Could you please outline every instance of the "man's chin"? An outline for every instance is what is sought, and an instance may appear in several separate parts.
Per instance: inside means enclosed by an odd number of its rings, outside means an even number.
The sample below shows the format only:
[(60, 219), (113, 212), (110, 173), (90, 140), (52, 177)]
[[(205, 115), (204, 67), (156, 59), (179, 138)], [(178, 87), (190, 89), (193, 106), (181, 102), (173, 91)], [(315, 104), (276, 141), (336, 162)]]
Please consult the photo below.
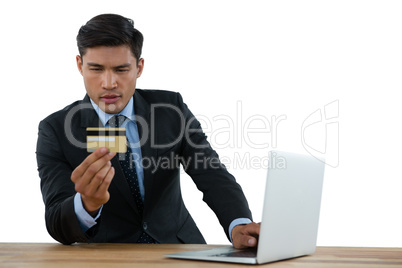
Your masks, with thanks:
[(99, 108), (106, 113), (111, 114), (116, 114), (120, 112), (121, 112), (122, 109), (119, 107), (121, 106), (116, 103), (111, 104), (107, 104), (103, 102), (99, 103)]

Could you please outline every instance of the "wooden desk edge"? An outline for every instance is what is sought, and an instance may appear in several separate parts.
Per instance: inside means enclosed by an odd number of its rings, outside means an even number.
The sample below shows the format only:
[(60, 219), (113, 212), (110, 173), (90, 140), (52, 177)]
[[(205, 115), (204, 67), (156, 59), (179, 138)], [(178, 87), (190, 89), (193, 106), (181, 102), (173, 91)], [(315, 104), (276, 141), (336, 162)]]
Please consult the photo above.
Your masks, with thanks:
[[(94, 244), (75, 244), (68, 246), (55, 243), (0, 243), (0, 264), (7, 264), (7, 267), (53, 267), (56, 262), (58, 267), (71, 266), (71, 265), (84, 267), (89, 264), (99, 267), (131, 267), (135, 265), (141, 264), (141, 267), (167, 266), (178, 267), (203, 267), (209, 265), (212, 267), (221, 267), (234, 264), (216, 263), (212, 263), (170, 259), (163, 256), (166, 254), (183, 251), (198, 250), (202, 250), (229, 245), (181, 244)], [(314, 254), (281, 262), (271, 263), (269, 267), (283, 267), (283, 265), (293, 265), (297, 267), (377, 267), (381, 266), (392, 267), (402, 267), (402, 248), (364, 247), (326, 247), (318, 247)]]

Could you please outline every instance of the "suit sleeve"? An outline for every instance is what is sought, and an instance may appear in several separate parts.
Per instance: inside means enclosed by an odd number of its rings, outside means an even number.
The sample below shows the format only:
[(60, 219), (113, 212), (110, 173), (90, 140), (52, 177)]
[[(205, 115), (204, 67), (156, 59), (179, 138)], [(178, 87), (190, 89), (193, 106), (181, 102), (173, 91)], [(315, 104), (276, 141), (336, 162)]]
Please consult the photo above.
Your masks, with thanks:
[(217, 216), (229, 240), (231, 240), (230, 234), (228, 233), (229, 227), (232, 221), (238, 218), (247, 218), (252, 220), (252, 216), (248, 206), (248, 203), (240, 186), (232, 175), (227, 170), (224, 165), (220, 162), (218, 154), (212, 148), (207, 140), (206, 136), (202, 130), (200, 123), (194, 116), (183, 102), (179, 93), (178, 96), (178, 102), (181, 106), (184, 116), (186, 124), (185, 132), (182, 143), (182, 153), (187, 162), (182, 163), (186, 172), (190, 175), (199, 190), (203, 192), (203, 199), (214, 212)]
[(39, 129), (36, 156), (37, 156), (38, 170), (41, 181), (40, 185), (45, 206), (45, 214), (46, 226), (49, 233), (54, 239), (64, 244), (70, 244), (76, 242), (86, 242), (89, 238), (88, 234), (83, 232), (77, 219), (74, 208), (74, 199), (75, 193), (74, 185), (70, 178), (73, 169), (65, 157), (61, 143), (61, 138), (50, 123), (46, 121), (42, 121), (39, 125)]

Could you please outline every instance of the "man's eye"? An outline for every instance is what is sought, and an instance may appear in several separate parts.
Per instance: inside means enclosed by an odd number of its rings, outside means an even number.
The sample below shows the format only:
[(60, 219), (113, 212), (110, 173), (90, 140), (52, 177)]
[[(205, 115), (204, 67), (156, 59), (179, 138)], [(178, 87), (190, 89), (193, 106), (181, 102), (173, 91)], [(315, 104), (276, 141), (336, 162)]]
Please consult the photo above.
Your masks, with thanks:
[(130, 71), (127, 69), (117, 69), (117, 72), (121, 72), (121, 73)]
[(99, 68), (90, 68), (91, 71), (100, 71), (103, 69)]

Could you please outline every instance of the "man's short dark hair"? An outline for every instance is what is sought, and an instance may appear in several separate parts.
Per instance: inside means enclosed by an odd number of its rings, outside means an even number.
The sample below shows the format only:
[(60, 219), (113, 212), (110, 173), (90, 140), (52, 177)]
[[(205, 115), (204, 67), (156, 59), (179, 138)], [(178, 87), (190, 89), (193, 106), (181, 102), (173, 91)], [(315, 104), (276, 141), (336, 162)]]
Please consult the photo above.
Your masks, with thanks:
[(138, 30), (134, 28), (134, 24), (133, 20), (114, 14), (103, 14), (94, 17), (81, 27), (77, 36), (77, 45), (81, 57), (85, 55), (87, 49), (90, 48), (100, 46), (107, 46), (111, 47), (115, 46), (126, 45), (130, 47), (133, 54), (137, 61), (137, 64), (141, 56), (143, 41), (143, 35)]

